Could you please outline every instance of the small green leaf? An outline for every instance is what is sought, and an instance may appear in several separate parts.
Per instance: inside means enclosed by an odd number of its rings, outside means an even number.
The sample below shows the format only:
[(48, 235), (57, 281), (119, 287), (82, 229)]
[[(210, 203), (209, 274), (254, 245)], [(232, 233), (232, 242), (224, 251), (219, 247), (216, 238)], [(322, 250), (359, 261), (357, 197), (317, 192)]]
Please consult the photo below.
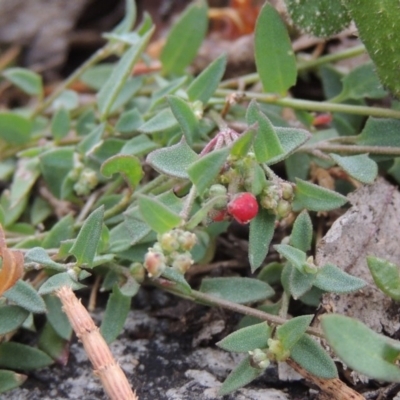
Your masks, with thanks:
[(311, 249), (311, 245), (313, 234), (313, 228), (311, 219), (309, 215), (305, 209), (299, 214), (294, 223), (290, 238), (290, 245), (296, 248), (305, 252), (309, 251)]
[(360, 0), (353, 0), (345, 3), (345, 4), (356, 24), (360, 37), (376, 67), (377, 73), (384, 86), (390, 90), (396, 97), (400, 97), (400, 86), (398, 78), (398, 55), (400, 52), (400, 42), (396, 39), (396, 33), (392, 30), (400, 24), (400, 9), (398, 3), (385, 0), (378, 0), (370, 3), (366, 10), (364, 1)]
[(79, 104), (79, 98), (78, 93), (72, 90), (63, 90), (54, 101), (53, 100), (52, 106), (54, 110), (57, 110), (61, 108), (65, 108), (67, 110), (73, 110), (77, 108)]
[(160, 87), (158, 90), (153, 91), (151, 97), (151, 102), (148, 111), (152, 111), (158, 106), (162, 105), (165, 101), (166, 97), (175, 93), (184, 85), (187, 80), (187, 76), (183, 76), (173, 80), (169, 81), (162, 78), (158, 76), (156, 78), (157, 82)]
[(11, 82), (23, 91), (29, 95), (34, 96), (42, 96), (43, 90), (42, 80), (41, 76), (34, 72), (30, 70), (23, 68), (17, 68), (10, 68), (4, 71), (3, 74), (7, 80)]
[(271, 285), (273, 285), (277, 284), (281, 282), (281, 276), (283, 268), (283, 267), (282, 263), (278, 262), (271, 262), (264, 266), (259, 272), (257, 276), (257, 279), (264, 281)]
[(121, 90), (114, 101), (108, 114), (113, 114), (117, 111), (122, 109), (130, 100), (134, 98), (135, 94), (140, 90), (143, 85), (143, 81), (142, 77), (136, 77), (132, 78), (128, 78)]
[(72, 328), (67, 316), (62, 310), (62, 304), (59, 298), (52, 294), (48, 294), (44, 296), (44, 298), (48, 311), (46, 316), (48, 321), (59, 336), (65, 340), (70, 341), (72, 333)]
[(150, 165), (159, 172), (172, 177), (183, 178), (189, 179), (186, 169), (198, 159), (198, 156), (190, 147), (185, 140), (181, 140), (180, 142), (174, 145), (156, 150), (152, 152), (147, 156), (146, 163)]
[(17, 145), (21, 145), (27, 143), (30, 139), (30, 135), (33, 127), (33, 123), (29, 119), (24, 117), (20, 115), (9, 112), (0, 112), (0, 139), (1, 139), (10, 144)]
[(335, 363), (322, 347), (319, 343), (318, 343), (308, 335), (304, 334), (297, 342), (292, 349), (290, 356), (293, 360), (313, 375), (325, 379), (333, 379), (338, 377), (338, 375)]
[(183, 74), (184, 70), (192, 61), (196, 55), (199, 48), (206, 34), (208, 25), (207, 6), (206, 2), (202, 0), (197, 0), (186, 8), (185, 12), (181, 16), (177, 23), (173, 26), (168, 35), (167, 40), (160, 57), (163, 67), (165, 73)]
[(272, 92), (284, 95), (288, 89), (296, 83), (297, 73), (296, 60), (291, 46), (291, 42), (285, 25), (279, 14), (272, 5), (266, 3), (261, 10), (256, 23), (255, 34), (255, 54), (256, 66), (265, 92)]
[(139, 131), (146, 134), (151, 134), (162, 133), (165, 131), (179, 126), (177, 121), (175, 117), (170, 109), (164, 109), (155, 115), (138, 128)]
[(68, 214), (57, 222), (57, 223), (53, 225), (51, 229), (47, 234), (42, 243), (43, 248), (47, 249), (52, 248), (58, 248), (61, 242), (65, 240), (71, 239), (73, 236), (74, 228), (73, 230), (74, 220), (72, 214)]
[(105, 119), (108, 115), (118, 95), (123, 88), (131, 72), (134, 65), (147, 45), (152, 35), (153, 30), (151, 30), (138, 40), (136, 44), (131, 47), (122, 57), (114, 69), (111, 75), (102, 87), (98, 94), (97, 101), (98, 106), (101, 118)]
[[(57, 262), (53, 261), (44, 249), (40, 247), (35, 247), (25, 252), (25, 262), (28, 263), (30, 262), (37, 263), (46, 267), (47, 268), (57, 271), (66, 271), (66, 266)], [(60, 244), (58, 243), (57, 247)]]
[(342, 206), (348, 201), (346, 197), (338, 193), (322, 187), (300, 179), (296, 178), (295, 201), (302, 207), (311, 211), (327, 211), (335, 209)]
[(120, 152), (121, 154), (141, 156), (146, 155), (150, 152), (158, 148), (158, 145), (147, 136), (143, 134), (137, 136), (127, 141), (126, 141)]
[(195, 115), (190, 106), (186, 101), (179, 97), (171, 95), (168, 95), (167, 99), (171, 109), (181, 128), (184, 136), (188, 144), (192, 146), (195, 141), (199, 139), (199, 125), (198, 120)]
[(48, 355), (55, 361), (63, 365), (65, 365), (68, 359), (69, 349), (69, 342), (59, 336), (52, 326), (47, 321), (41, 331), (38, 342), (38, 347)]
[(159, 200), (145, 196), (140, 196), (139, 201), (139, 209), (142, 216), (145, 221), (152, 229), (158, 233), (164, 233), (179, 225), (181, 221), (181, 217), (159, 201)]
[(368, 155), (364, 154), (343, 157), (336, 154), (329, 154), (332, 159), (346, 172), (351, 176), (361, 182), (367, 184), (372, 184), (376, 178), (378, 173), (378, 167), (377, 163), (368, 157)]
[(102, 138), (105, 128), (105, 124), (101, 124), (97, 126), (94, 126), (91, 130), (79, 143), (76, 148), (81, 154), (88, 155), (96, 149), (103, 143)]
[(162, 277), (176, 283), (184, 293), (190, 294), (192, 290), (189, 284), (185, 279), (183, 274), (179, 272), (172, 268), (166, 268), (162, 274)]
[(321, 325), (326, 339), (329, 345), (345, 364), (352, 369), (369, 377), (379, 380), (391, 382), (400, 382), (400, 368), (395, 364), (400, 354), (400, 343), (373, 331), (361, 322), (346, 316), (335, 314), (321, 316)]
[(228, 278), (206, 278), (202, 280), (200, 291), (209, 294), (240, 304), (249, 303), (265, 300), (273, 295), (275, 291), (266, 283), (253, 278), (230, 277)]
[(327, 264), (318, 271), (316, 279), (314, 283), (315, 286), (325, 291), (337, 293), (347, 293), (358, 290), (364, 287), (367, 283), (361, 279), (348, 274), (341, 269), (336, 266), (332, 264)]
[(75, 256), (78, 265), (86, 264), (91, 268), (96, 252), (97, 246), (99, 242), (101, 234), (104, 214), (104, 207), (102, 206), (94, 211), (88, 216), (80, 230), (74, 244), (70, 250), (69, 253)]
[(131, 303), (131, 297), (122, 294), (120, 290), (117, 285), (115, 285), (112, 292), (109, 296), (103, 320), (100, 329), (102, 335), (108, 344), (109, 343), (113, 342), (121, 332), (123, 328), (125, 322), (128, 315)]
[(249, 125), (257, 123), (258, 125), (257, 133), (253, 145), (257, 161), (261, 163), (268, 161), (283, 154), (284, 152), (278, 137), (272, 124), (268, 118), (260, 110), (255, 100), (252, 100), (246, 112), (246, 118)]
[(314, 36), (325, 38), (340, 32), (350, 24), (351, 18), (347, 10), (346, 5), (339, 1), (323, 0), (315, 0), (311, 1), (305, 0), (285, 0), (290, 17), (293, 20), (294, 24), (302, 30)]
[(50, 365), (54, 362), (47, 354), (33, 347), (13, 342), (8, 342), (0, 344), (0, 365), (1, 367), (19, 370), (26, 370), (28, 371), (45, 367)]
[(284, 349), (290, 351), (301, 338), (304, 334), (309, 326), (313, 318), (313, 315), (305, 315), (293, 318), (277, 328), (277, 336), (281, 343)]
[(290, 272), (289, 281), (289, 287), (288, 285), (289, 292), (295, 300), (296, 300), (303, 296), (311, 290), (314, 283), (316, 279), (316, 274), (303, 273), (298, 269), (289, 264), (288, 266)]
[(283, 244), (279, 245), (275, 245), (274, 247), (282, 257), (283, 257), (287, 260), (300, 271), (302, 272), (303, 270), (303, 265), (306, 261), (307, 257), (305, 252), (299, 249), (289, 245)]
[(400, 301), (400, 270), (398, 266), (386, 260), (371, 256), (367, 257), (367, 264), (375, 283), (377, 287), (381, 290), (387, 295), (396, 301)]
[(250, 363), (250, 356), (248, 356), (242, 360), (238, 366), (232, 370), (222, 385), (218, 393), (221, 397), (222, 396), (226, 395), (246, 385), (254, 380), (258, 377), (263, 373), (263, 369), (254, 368)]
[(211, 185), (219, 173), (229, 154), (229, 148), (222, 148), (222, 149), (211, 152), (200, 158), (194, 162), (187, 168), (187, 172), (191, 180), (196, 187), (199, 194), (201, 195), (204, 191), (207, 188)]
[(124, 155), (119, 154), (112, 157), (105, 161), (101, 166), (100, 170), (103, 175), (107, 177), (111, 177), (114, 173), (120, 173), (124, 178), (127, 182), (132, 190), (138, 185), (143, 176), (143, 172), (140, 160), (136, 156)]
[(216, 59), (195, 78), (188, 87), (187, 92), (189, 99), (192, 102), (196, 100), (200, 101), (204, 104), (206, 104), (216, 90), (224, 74), (226, 66), (227, 58), (225, 54), (223, 54)]
[(17, 168), (14, 174), (13, 179), (11, 186), (11, 192), (10, 197), (11, 207), (13, 207), (21, 201), (28, 196), (31, 189), (40, 175), (39, 159), (35, 158), (30, 159), (20, 159), (17, 165)]
[(253, 143), (256, 132), (255, 129), (250, 129), (249, 127), (249, 129), (242, 133), (238, 139), (236, 139), (231, 148), (231, 155), (238, 157), (238, 158), (243, 157), (247, 154), (251, 147)]
[(129, 110), (122, 113), (121, 114), (115, 126), (116, 130), (121, 133), (131, 133), (137, 130), (140, 126), (144, 124), (144, 120), (143, 120), (142, 116), (138, 110), (134, 108), (134, 109)]
[(59, 289), (63, 286), (67, 286), (74, 290), (78, 290), (84, 287), (84, 286), (71, 277), (71, 276), (68, 272), (64, 272), (51, 276), (47, 281), (43, 283), (38, 291), (39, 295), (43, 295), (51, 293)]
[(54, 114), (51, 123), (51, 132), (54, 139), (58, 141), (67, 136), (70, 130), (71, 121), (69, 112), (64, 108), (59, 108)]
[(372, 62), (369, 62), (361, 65), (352, 70), (350, 73), (343, 78), (343, 88), (341, 93), (337, 96), (336, 101), (343, 101), (349, 99), (362, 99), (366, 98), (379, 99), (387, 96), (388, 94), (383, 88), (374, 70)]
[(3, 393), (11, 390), (18, 387), (24, 383), (27, 378), (27, 376), (26, 375), (18, 374), (12, 371), (4, 370), (0, 370), (0, 393)]
[(74, 152), (72, 148), (56, 148), (43, 153), (40, 157), (40, 165), (44, 180), (45, 180), (50, 190), (57, 198), (61, 198), (63, 193), (63, 182), (73, 168), (73, 156)]
[(4, 293), (4, 297), (21, 307), (30, 312), (35, 313), (46, 313), (46, 306), (42, 298), (34, 288), (28, 283), (19, 279), (14, 286)]
[(262, 265), (269, 250), (270, 243), (272, 239), (275, 229), (275, 215), (270, 214), (267, 209), (261, 208), (256, 217), (250, 222), (249, 243), (249, 247), (248, 256), (252, 272), (253, 272)]
[(252, 325), (238, 330), (232, 333), (216, 344), (223, 349), (228, 351), (241, 352), (247, 352), (253, 350), (257, 348), (264, 348), (268, 347), (268, 339), (270, 338), (272, 329), (268, 325), (266, 322), (263, 322), (258, 324)]
[(126, 0), (125, 3), (125, 15), (122, 21), (114, 28), (112, 32), (118, 34), (122, 34), (130, 32), (135, 24), (136, 19), (137, 15), (136, 2), (133, 0)]
[(30, 312), (23, 308), (16, 305), (6, 305), (0, 307), (0, 335), (4, 335), (15, 330), (19, 328), (27, 318)]

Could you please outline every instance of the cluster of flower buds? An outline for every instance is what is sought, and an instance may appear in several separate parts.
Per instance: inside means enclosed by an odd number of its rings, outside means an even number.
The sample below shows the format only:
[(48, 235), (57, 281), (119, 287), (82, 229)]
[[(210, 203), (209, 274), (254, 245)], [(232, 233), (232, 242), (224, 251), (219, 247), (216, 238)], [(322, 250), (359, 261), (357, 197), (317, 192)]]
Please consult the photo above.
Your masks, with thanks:
[(261, 349), (256, 349), (252, 351), (249, 351), (250, 359), (250, 364), (255, 368), (263, 370), (267, 368), (270, 364), (270, 360), (269, 360), (267, 352)]
[(75, 154), (73, 162), (73, 167), (68, 176), (71, 180), (75, 182), (73, 187), (76, 194), (85, 196), (89, 194), (97, 185), (99, 183), (97, 173), (92, 169), (84, 166), (84, 165), (79, 158), (79, 155)]
[(283, 182), (275, 183), (266, 186), (263, 190), (260, 196), (260, 205), (264, 208), (268, 210), (279, 218), (283, 218), (287, 217), (290, 213), (292, 209), (292, 203), (294, 195), (293, 188), (292, 184), (288, 182), (284, 181)]
[(269, 349), (267, 354), (269, 359), (275, 361), (284, 361), (289, 358), (290, 354), (290, 352), (284, 348), (280, 340), (276, 339), (270, 339), (272, 338), (268, 339), (268, 345)]
[(174, 229), (158, 236), (158, 240), (151, 249), (149, 248), (144, 260), (144, 266), (148, 272), (149, 277), (156, 278), (162, 275), (166, 268), (171, 268), (183, 274), (188, 271), (188, 270), (193, 263), (193, 259), (190, 251), (196, 243), (197, 238), (195, 234), (190, 232), (179, 229)]

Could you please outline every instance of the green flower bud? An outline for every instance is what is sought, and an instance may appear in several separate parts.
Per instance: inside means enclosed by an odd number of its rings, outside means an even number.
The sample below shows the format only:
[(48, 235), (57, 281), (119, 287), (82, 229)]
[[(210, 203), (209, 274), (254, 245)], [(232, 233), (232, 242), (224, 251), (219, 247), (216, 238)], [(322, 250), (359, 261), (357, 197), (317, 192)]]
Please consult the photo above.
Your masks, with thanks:
[(184, 253), (177, 254), (171, 264), (172, 268), (183, 274), (187, 272), (193, 263), (192, 255), (188, 252), (186, 252)]
[(141, 263), (137, 262), (134, 263), (133, 262), (129, 268), (130, 274), (138, 283), (142, 283), (144, 281), (145, 275), (145, 271), (144, 267)]
[(266, 352), (260, 349), (256, 349), (252, 351), (249, 351), (250, 359), (250, 363), (253, 367), (261, 369), (265, 369), (269, 366), (270, 362), (266, 353)]
[(282, 182), (281, 185), (282, 194), (282, 198), (285, 200), (292, 200), (294, 192), (293, 191), (293, 187), (291, 183), (287, 182)]
[(282, 344), (280, 340), (272, 339), (268, 339), (268, 346), (269, 348), (268, 353), (269, 359), (279, 361), (285, 361), (290, 356), (290, 352), (289, 351), (284, 349)]
[(279, 200), (279, 201), (276, 208), (276, 213), (278, 217), (283, 218), (284, 218), (289, 215), (292, 209), (291, 203), (287, 201), (282, 199), (283, 200)]

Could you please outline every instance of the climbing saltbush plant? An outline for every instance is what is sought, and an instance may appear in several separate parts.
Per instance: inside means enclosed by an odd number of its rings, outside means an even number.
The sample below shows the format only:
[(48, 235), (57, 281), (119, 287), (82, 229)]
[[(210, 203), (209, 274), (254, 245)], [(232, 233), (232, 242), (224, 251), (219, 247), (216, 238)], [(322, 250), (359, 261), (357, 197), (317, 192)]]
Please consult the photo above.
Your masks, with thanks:
[[(392, 108), (367, 106), (366, 99), (377, 100), (399, 94), (397, 55), (398, 33), (393, 28), (400, 14), (386, 9), (387, 1), (375, 1), (371, 9), (354, 0), (345, 3), (326, 1), (286, 1), (294, 25), (325, 38), (343, 29), (354, 19), (372, 62), (343, 73), (331, 63), (366, 51), (362, 47), (305, 62), (293, 52), (287, 26), (276, 9), (267, 3), (260, 9), (255, 29), (255, 58), (257, 73), (223, 81), (228, 59), (223, 54), (195, 77), (188, 69), (208, 31), (208, 6), (204, 0), (192, 1), (170, 32), (160, 56), (161, 68), (148, 68), (153, 61), (145, 51), (156, 28), (148, 15), (135, 28), (136, 4), (128, 0), (126, 17), (113, 32), (105, 34), (107, 43), (46, 98), (41, 77), (30, 70), (14, 67), (2, 71), (2, 76), (33, 99), (25, 109), (0, 111), (0, 179), (8, 185), (0, 196), (0, 222), (6, 238), (0, 237), (2, 268), (0, 272), (0, 393), (20, 385), (27, 376), (18, 373), (50, 365), (60, 358), (71, 339), (72, 329), (54, 292), (66, 285), (77, 291), (86, 286), (90, 275), (100, 279), (102, 289), (110, 294), (100, 331), (108, 343), (116, 339), (122, 330), (133, 298), (144, 283), (191, 300), (248, 314), (238, 329), (216, 344), (224, 350), (244, 353), (244, 357), (222, 384), (220, 395), (230, 393), (263, 374), (273, 362), (294, 362), (316, 378), (337, 379), (338, 372), (331, 356), (314, 337), (323, 338), (348, 367), (376, 379), (400, 382), (400, 371), (396, 364), (400, 351), (399, 344), (369, 330), (361, 322), (337, 314), (322, 317), (322, 331), (311, 326), (313, 315), (287, 317), (290, 298), (316, 307), (323, 292), (346, 293), (362, 289), (367, 284), (332, 264), (316, 265), (312, 256), (314, 215), (337, 209), (347, 204), (346, 191), (323, 187), (309, 180), (311, 164), (324, 168), (336, 167), (353, 180), (370, 185), (378, 175), (378, 162), (395, 160), (391, 170), (394, 177), (398, 176), (400, 112), (394, 101)], [(232, 222), (249, 226), (248, 273), (244, 276), (204, 278), (198, 287), (192, 287), (184, 275), (196, 264), (206, 263), (214, 258), (217, 238), (228, 230)], [(288, 93), (301, 73), (313, 70), (321, 79), (326, 102), (292, 98)], [(399, 279), (394, 266), (372, 257), (368, 262), (378, 286), (393, 298), (399, 299)], [(37, 347), (12, 340), (17, 329), (34, 330), (38, 314), (45, 314), (46, 323), (38, 333)], [(70, 84), (78, 80), (92, 91), (91, 101), (85, 103)], [(292, 108), (299, 120), (291, 124), (281, 116), (283, 108)], [(274, 236), (277, 226), (292, 226), (282, 243)], [(389, 283), (379, 272), (381, 263), (397, 279)], [(319, 119), (321, 113), (328, 128), (316, 130)], [(279, 254), (279, 260), (271, 264), (265, 258), (272, 253)], [(280, 177), (274, 170), (278, 164), (286, 169)], [(117, 62), (106, 61), (111, 55), (119, 57)], [(139, 62), (143, 73), (134, 73)], [(247, 84), (243, 92), (236, 87)]]

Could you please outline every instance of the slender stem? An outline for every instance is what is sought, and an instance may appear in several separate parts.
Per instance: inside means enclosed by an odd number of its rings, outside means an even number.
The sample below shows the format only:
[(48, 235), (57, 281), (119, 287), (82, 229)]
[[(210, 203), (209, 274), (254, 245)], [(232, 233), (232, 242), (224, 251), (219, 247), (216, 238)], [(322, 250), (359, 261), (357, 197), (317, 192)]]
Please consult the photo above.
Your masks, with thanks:
[(332, 152), (352, 154), (367, 153), (381, 155), (400, 156), (400, 148), (396, 147), (384, 146), (363, 146), (351, 145), (321, 144), (317, 144), (312, 146), (304, 146), (300, 147), (297, 151), (310, 153), (316, 150), (326, 152)]
[(103, 47), (98, 50), (83, 64), (78, 68), (66, 79), (41, 103), (38, 106), (33, 112), (31, 116), (33, 118), (40, 114), (42, 112), (58, 97), (60, 93), (73, 83), (80, 75), (93, 65), (97, 63), (115, 52), (115, 46), (108, 43)]
[[(282, 98), (272, 94), (266, 94), (246, 91), (244, 94), (247, 99), (255, 99), (265, 103), (279, 105), (277, 106), (288, 107), (299, 110), (303, 110), (323, 112), (340, 112), (352, 114), (369, 116), (387, 118), (393, 118), (400, 119), (400, 111), (396, 110), (376, 107), (361, 106), (345, 104), (339, 104), (328, 102), (321, 102), (298, 99), (287, 98)], [(220, 89), (214, 95), (224, 97), (236, 92), (234, 90)]]
[(180, 212), (180, 216), (182, 217), (185, 222), (188, 218), (191, 210), (195, 201), (197, 194), (197, 190), (195, 185), (192, 185), (188, 194), (185, 200), (182, 211)]

